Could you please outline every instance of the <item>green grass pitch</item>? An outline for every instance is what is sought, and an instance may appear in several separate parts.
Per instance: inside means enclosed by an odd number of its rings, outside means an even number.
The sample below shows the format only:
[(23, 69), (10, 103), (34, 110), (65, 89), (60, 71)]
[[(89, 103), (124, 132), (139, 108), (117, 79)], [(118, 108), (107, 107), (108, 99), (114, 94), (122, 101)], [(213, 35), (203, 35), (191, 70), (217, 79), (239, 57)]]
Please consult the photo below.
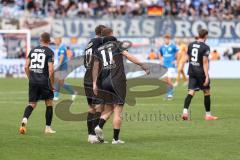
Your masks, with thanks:
[[(191, 109), (191, 121), (182, 121), (178, 119), (172, 119), (170, 115), (177, 115), (181, 114), (184, 100), (186, 93), (186, 87), (180, 86), (176, 88), (174, 102), (163, 101), (163, 96), (151, 98), (141, 98), (137, 99), (137, 104), (133, 107), (125, 106), (124, 110), (128, 115), (132, 115), (132, 119), (127, 119), (125, 114), (121, 131), (121, 139), (125, 140), (127, 144), (114, 146), (111, 144), (102, 144), (92, 145), (87, 143), (87, 133), (86, 122), (70, 122), (62, 121), (54, 115), (53, 128), (58, 132), (54, 135), (47, 136), (42, 133), (45, 125), (45, 110), (44, 103), (40, 102), (38, 106), (30, 118), (28, 125), (28, 130), (26, 135), (19, 135), (18, 130), (24, 109), (27, 102), (27, 79), (0, 79), (0, 160), (44, 160), (48, 159), (65, 160), (123, 160), (121, 159), (130, 160), (202, 160), (235, 160), (240, 159), (240, 96), (240, 80), (212, 80), (212, 113), (220, 118), (216, 121), (203, 121), (204, 114), (203, 97), (201, 92), (197, 93), (192, 102)], [(78, 96), (71, 109), (72, 113), (78, 113), (87, 111), (87, 109), (85, 97)], [(110, 120), (104, 129), (106, 140), (111, 141), (112, 137), (112, 128)], [(170, 119), (163, 118), (155, 120), (150, 118), (151, 114), (160, 113), (170, 116)], [(81, 84), (81, 80), (77, 79), (68, 81), (72, 83)], [(140, 118), (135, 117), (140, 113)], [(61, 98), (68, 98), (66, 96)]]

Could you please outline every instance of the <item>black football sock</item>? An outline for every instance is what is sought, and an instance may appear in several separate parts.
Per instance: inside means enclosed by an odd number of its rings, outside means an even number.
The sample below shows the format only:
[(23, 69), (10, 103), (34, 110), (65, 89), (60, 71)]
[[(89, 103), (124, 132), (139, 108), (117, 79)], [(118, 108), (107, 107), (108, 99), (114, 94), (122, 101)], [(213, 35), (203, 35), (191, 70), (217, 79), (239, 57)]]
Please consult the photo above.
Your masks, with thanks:
[(204, 103), (206, 112), (210, 112), (210, 106), (211, 104), (210, 95), (206, 95), (208, 96), (204, 96)]
[(53, 107), (51, 106), (47, 106), (46, 109), (45, 117), (46, 119), (46, 126), (51, 126), (51, 124), (53, 116)]
[(23, 118), (27, 118), (27, 120), (30, 116), (33, 110), (33, 107), (30, 105), (28, 105), (25, 109), (24, 113)]
[(102, 130), (104, 125), (106, 121), (107, 120), (105, 120), (101, 118), (100, 118), (99, 122), (99, 126)]
[(93, 121), (94, 115), (95, 114), (88, 112), (87, 119), (87, 120), (88, 134), (91, 135), (92, 135), (93, 131), (94, 133), (93, 128), (93, 123), (94, 119)]
[[(101, 115), (101, 112), (96, 112), (94, 116), (93, 127), (93, 131), (95, 128), (99, 123)], [(95, 133), (95, 132), (94, 131), (94, 133)]]
[(189, 94), (188, 94), (186, 98), (185, 97), (184, 108), (186, 109), (190, 108), (189, 107), (193, 96)]
[(113, 136), (114, 140), (117, 140), (115, 141), (119, 140), (119, 137), (120, 129), (114, 129), (113, 132), (114, 130), (114, 135)]

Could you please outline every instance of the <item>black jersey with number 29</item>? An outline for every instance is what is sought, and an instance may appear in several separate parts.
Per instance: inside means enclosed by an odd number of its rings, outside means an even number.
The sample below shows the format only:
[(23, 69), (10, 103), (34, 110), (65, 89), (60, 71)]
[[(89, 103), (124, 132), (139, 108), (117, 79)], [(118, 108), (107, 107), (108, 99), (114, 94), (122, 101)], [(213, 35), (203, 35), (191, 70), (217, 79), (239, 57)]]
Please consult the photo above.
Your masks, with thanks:
[(45, 46), (37, 46), (31, 50), (28, 56), (28, 57), (30, 61), (30, 67), (29, 65), (30, 73), (29, 81), (30, 83), (39, 84), (48, 84), (49, 82), (49, 77), (48, 62), (54, 62), (54, 52), (49, 48)]
[(195, 41), (195, 42), (190, 43), (188, 47), (188, 53), (187, 51), (189, 58), (189, 67), (188, 72), (189, 76), (203, 77), (205, 76), (204, 72), (203, 63), (203, 58), (204, 56), (208, 57), (210, 52), (210, 50), (209, 46), (202, 42)]

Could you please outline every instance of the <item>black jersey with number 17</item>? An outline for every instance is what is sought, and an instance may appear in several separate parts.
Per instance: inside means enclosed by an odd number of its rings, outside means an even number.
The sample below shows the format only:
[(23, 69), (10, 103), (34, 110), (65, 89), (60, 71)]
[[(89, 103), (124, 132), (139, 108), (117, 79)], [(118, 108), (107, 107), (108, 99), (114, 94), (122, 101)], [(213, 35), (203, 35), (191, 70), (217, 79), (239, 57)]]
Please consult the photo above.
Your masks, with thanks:
[(28, 57), (30, 61), (30, 67), (29, 65), (30, 73), (29, 81), (30, 83), (39, 84), (48, 84), (49, 82), (49, 77), (48, 62), (54, 62), (54, 52), (49, 48), (45, 46), (37, 46), (31, 50), (28, 56)]
[(188, 53), (187, 51), (189, 58), (189, 67), (188, 72), (189, 76), (204, 77), (205, 75), (203, 65), (203, 58), (204, 56), (208, 57), (210, 52), (210, 49), (208, 45), (207, 45), (203, 42), (196, 41), (191, 43), (190, 43), (188, 47)]
[(92, 82), (92, 70), (94, 59), (94, 58), (97, 48), (103, 44), (103, 38), (99, 37), (97, 38), (95, 38), (91, 39), (86, 48), (84, 54), (84, 65), (86, 69), (85, 75), (84, 78), (84, 83), (87, 84), (91, 84)]

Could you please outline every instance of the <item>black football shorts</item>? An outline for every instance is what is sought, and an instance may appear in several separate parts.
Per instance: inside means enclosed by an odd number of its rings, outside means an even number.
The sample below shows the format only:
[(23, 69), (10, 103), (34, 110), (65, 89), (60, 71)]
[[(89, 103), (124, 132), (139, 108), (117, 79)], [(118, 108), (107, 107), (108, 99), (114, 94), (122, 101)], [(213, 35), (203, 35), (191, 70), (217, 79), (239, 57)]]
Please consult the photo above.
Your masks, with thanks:
[(53, 92), (50, 87), (49, 84), (39, 84), (29, 83), (29, 102), (37, 102), (39, 100), (52, 100), (54, 96)]
[(93, 87), (92, 83), (87, 83), (89, 84), (84, 83), (84, 87), (85, 93), (87, 100), (88, 105), (90, 106), (94, 106), (99, 104), (103, 104), (103, 101), (99, 95), (95, 96), (97, 95), (94, 95), (93, 91)]
[(101, 96), (104, 102), (104, 104), (108, 104), (112, 105), (114, 104), (123, 105), (125, 104), (126, 92), (126, 80), (115, 80), (110, 78), (110, 76), (109, 75), (106, 79), (102, 80), (101, 87), (102, 91), (100, 92), (101, 94)]
[(193, 76), (189, 76), (189, 80), (188, 89), (191, 90), (196, 90), (194, 91), (203, 90), (209, 90), (210, 88), (210, 81), (209, 79), (209, 84), (206, 86), (203, 85), (205, 81), (205, 77), (199, 77)]

